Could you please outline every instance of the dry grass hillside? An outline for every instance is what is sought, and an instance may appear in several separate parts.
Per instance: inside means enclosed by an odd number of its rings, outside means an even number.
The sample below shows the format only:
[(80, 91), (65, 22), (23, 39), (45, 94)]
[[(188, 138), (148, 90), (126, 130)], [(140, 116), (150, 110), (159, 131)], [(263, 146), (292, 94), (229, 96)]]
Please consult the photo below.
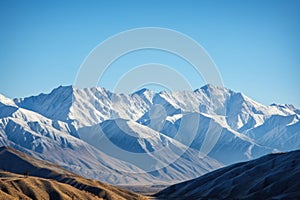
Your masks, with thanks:
[[(27, 177), (20, 175), (7, 172), (0, 171), (0, 189), (1, 187), (0, 196), (0, 200), (21, 199), (27, 200), (32, 199), (53, 199), (62, 200), (81, 199), (92, 200), (103, 199), (85, 191), (77, 189), (67, 184), (60, 183), (56, 181), (49, 179), (45, 179), (31, 176)], [(115, 195), (110, 198), (116, 198), (122, 199)]]
[[(5, 147), (0, 147), (0, 170), (4, 170), (0, 172), (1, 183), (0, 199), (11, 199), (15, 197), (18, 199), (76, 199), (124, 199), (131, 200), (145, 199), (147, 198), (133, 192), (129, 191), (97, 181), (81, 177), (51, 163), (39, 160), (11, 148)], [(31, 176), (24, 177), (25, 171)]]

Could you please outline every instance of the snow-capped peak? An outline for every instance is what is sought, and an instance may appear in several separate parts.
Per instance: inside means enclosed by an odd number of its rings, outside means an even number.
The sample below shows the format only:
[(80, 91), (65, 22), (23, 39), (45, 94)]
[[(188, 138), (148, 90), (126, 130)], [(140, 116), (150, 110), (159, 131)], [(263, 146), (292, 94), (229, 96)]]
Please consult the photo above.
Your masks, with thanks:
[(269, 106), (274, 107), (275, 107), (280, 110), (284, 112), (286, 112), (290, 113), (290, 111), (291, 111), (300, 115), (300, 109), (296, 108), (294, 105), (290, 104), (278, 104), (274, 103)]
[[(131, 94), (114, 93), (101, 87), (85, 88), (79, 88), (72, 86), (61, 86), (53, 90), (48, 94), (42, 94), (25, 98), (12, 100), (0, 94), (0, 144), (9, 144), (37, 152), (43, 150), (43, 157), (66, 166), (70, 166), (77, 172), (102, 174), (94, 171), (100, 164), (94, 164), (101, 156), (101, 165), (112, 159), (105, 156), (97, 151), (107, 144), (98, 136), (100, 128), (110, 140), (124, 149), (133, 151), (137, 149), (141, 152), (148, 153), (163, 147), (169, 147), (179, 153), (183, 147), (189, 147), (192, 152), (184, 154), (184, 159), (178, 159), (179, 164), (156, 174), (162, 176), (167, 180), (173, 180), (174, 177), (182, 179), (203, 173), (199, 167), (203, 168), (198, 157), (199, 150), (207, 149), (211, 150), (209, 155), (224, 163), (231, 163), (259, 156), (277, 149), (300, 148), (299, 143), (295, 143), (299, 138), (300, 117), (297, 109), (289, 105), (279, 105), (265, 106), (255, 101), (243, 94), (226, 88), (209, 84), (195, 91), (156, 92), (147, 89), (143, 89)], [(82, 137), (79, 138), (79, 133), (84, 133), (86, 140), (89, 144), (99, 148), (90, 155), (88, 151), (91, 147), (86, 148)], [(132, 165), (117, 161), (120, 168), (124, 165), (132, 169)], [(163, 163), (170, 155), (165, 153), (160, 157)], [(211, 147), (206, 145), (204, 149), (202, 144), (208, 142), (214, 143)], [(76, 152), (80, 149), (85, 149), (85, 155), (80, 155), (82, 151)], [(185, 122), (189, 122), (185, 127), (180, 125)], [(147, 181), (153, 177), (147, 175)], [(185, 166), (183, 173), (180, 166)], [(190, 145), (190, 138), (194, 139)], [(193, 136), (193, 130), (197, 131)], [(110, 175), (104, 175), (109, 179)]]
[(2, 105), (12, 106), (16, 106), (16, 105), (12, 99), (8, 98), (1, 94), (0, 95), (0, 107), (2, 103)]

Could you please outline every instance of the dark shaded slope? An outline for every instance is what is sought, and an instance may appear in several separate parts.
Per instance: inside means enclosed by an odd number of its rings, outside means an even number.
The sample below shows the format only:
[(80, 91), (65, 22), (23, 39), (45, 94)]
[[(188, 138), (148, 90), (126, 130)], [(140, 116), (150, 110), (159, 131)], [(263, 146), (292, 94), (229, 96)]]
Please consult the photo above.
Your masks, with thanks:
[(198, 178), (171, 186), (154, 195), (162, 199), (272, 199), (300, 199), (300, 150), (292, 151), (293, 152), (283, 153), (271, 154), (252, 161), (235, 164), (209, 173)]
[(6, 171), (7, 171), (18, 174), (22, 174), (26, 172), (29, 172), (31, 176), (36, 176), (44, 178), (57, 179), (62, 178), (69, 175), (69, 176), (76, 175), (64, 169), (59, 166), (49, 162), (40, 160), (28, 155), (21, 152), (10, 147), (0, 147), (0, 169)]

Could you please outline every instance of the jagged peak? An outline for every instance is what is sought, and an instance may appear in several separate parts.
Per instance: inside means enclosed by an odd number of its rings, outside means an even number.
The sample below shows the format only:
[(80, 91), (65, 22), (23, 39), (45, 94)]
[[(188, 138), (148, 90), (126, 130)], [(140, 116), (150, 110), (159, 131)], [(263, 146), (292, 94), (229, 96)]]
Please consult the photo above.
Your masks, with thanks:
[(222, 93), (226, 92), (230, 92), (232, 93), (233, 91), (223, 86), (219, 86), (211, 84), (207, 84), (198, 89), (194, 90), (195, 93), (201, 91), (212, 93), (212, 92), (216, 93), (214, 92), (222, 92)]
[(212, 84), (209, 83), (205, 85), (200, 88), (201, 89), (205, 90), (206, 89), (226, 89), (226, 88), (222, 86), (219, 86)]
[(138, 94), (139, 95), (149, 92), (151, 92), (151, 90), (146, 88), (142, 88), (142, 89), (136, 91), (132, 94)]
[(76, 87), (71, 85), (65, 86), (59, 85), (61, 86), (57, 86), (59, 87), (53, 89), (50, 93), (59, 92), (66, 91), (73, 92), (76, 88)]
[(281, 104), (273, 103), (269, 106), (274, 107), (276, 107), (280, 109), (287, 109), (293, 111), (295, 113), (300, 114), (300, 109), (296, 108), (293, 104)]
[(59, 94), (63, 94), (67, 92), (70, 94), (74, 91), (74, 87), (72, 86), (63, 86), (61, 85), (51, 90), (51, 92), (47, 93), (41, 93), (37, 95), (33, 95), (26, 97), (21, 98), (17, 98), (13, 99), (13, 102), (18, 105), (23, 101), (27, 99), (36, 98), (45, 98), (49, 96), (47, 95)]
[(297, 108), (292, 104), (285, 104), (273, 103), (269, 105), (272, 106), (285, 107), (295, 109)]
[(16, 105), (13, 100), (5, 96), (0, 93), (0, 104), (11, 106), (16, 106)]
[(73, 85), (69, 85), (65, 86), (61, 85), (55, 88), (49, 93), (40, 93), (39, 95), (35, 95), (23, 98), (14, 99), (14, 103), (15, 101), (17, 104), (25, 99), (29, 98), (40, 97), (44, 97), (42, 96), (48, 97), (48, 95), (60, 95), (58, 96), (64, 95), (68, 96), (73, 97), (74, 94), (79, 92), (81, 91), (88, 92), (86, 91), (96, 92), (96, 91), (100, 92), (111, 93), (111, 92), (107, 90), (103, 87), (99, 87), (81, 88)]

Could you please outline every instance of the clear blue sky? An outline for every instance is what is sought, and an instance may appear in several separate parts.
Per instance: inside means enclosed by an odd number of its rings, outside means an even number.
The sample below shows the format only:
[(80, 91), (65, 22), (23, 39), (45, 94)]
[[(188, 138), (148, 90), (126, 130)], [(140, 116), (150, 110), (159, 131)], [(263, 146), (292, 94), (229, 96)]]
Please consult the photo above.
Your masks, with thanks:
[[(255, 100), (265, 104), (278, 103), (291, 103), (300, 108), (299, 76), (300, 72), (300, 1), (276, 0), (230, 1), (163, 1), (159, 0), (141, 1), (29, 1), (0, 0), (0, 93), (10, 97), (22, 97), (50, 91), (60, 85), (69, 85), (73, 83), (80, 65), (91, 50), (102, 41), (111, 36), (125, 30), (141, 27), (161, 27), (173, 29), (183, 33), (193, 38), (206, 49), (217, 65), (226, 87), (242, 92)], [(184, 63), (155, 51), (147, 51), (130, 55), (122, 61), (114, 63), (111, 74), (120, 74), (126, 67), (151, 62), (157, 62), (169, 64), (180, 72), (184, 72), (194, 88), (199, 88), (204, 84), (203, 80), (197, 79), (183, 67)], [(101, 86), (111, 89), (114, 83), (107, 79)]]

